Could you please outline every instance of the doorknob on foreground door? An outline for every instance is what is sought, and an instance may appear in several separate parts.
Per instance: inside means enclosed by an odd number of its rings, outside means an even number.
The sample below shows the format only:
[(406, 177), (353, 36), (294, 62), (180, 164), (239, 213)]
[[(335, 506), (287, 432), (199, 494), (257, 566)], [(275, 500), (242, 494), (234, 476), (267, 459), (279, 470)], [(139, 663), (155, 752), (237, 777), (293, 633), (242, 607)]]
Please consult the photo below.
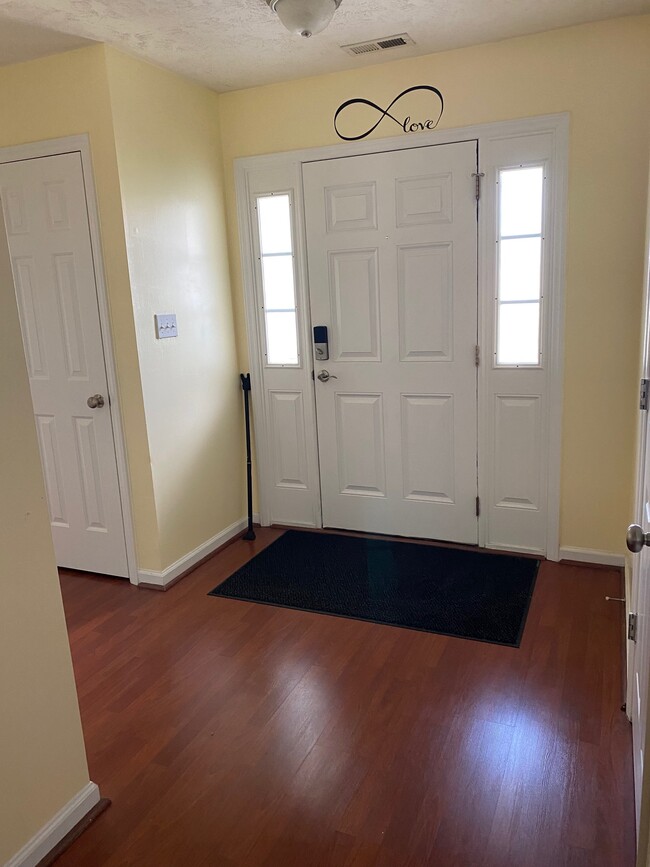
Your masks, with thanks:
[(92, 409), (104, 407), (105, 403), (104, 397), (100, 394), (96, 394), (91, 396), (87, 399), (87, 403), (88, 407)]
[(640, 552), (644, 546), (650, 546), (650, 533), (645, 533), (642, 527), (637, 524), (633, 524), (628, 527), (626, 538), (627, 547), (631, 552), (636, 553)]
[(330, 372), (324, 369), (318, 373), (317, 378), (322, 382), (326, 382), (330, 379), (337, 379), (338, 377), (329, 373)]

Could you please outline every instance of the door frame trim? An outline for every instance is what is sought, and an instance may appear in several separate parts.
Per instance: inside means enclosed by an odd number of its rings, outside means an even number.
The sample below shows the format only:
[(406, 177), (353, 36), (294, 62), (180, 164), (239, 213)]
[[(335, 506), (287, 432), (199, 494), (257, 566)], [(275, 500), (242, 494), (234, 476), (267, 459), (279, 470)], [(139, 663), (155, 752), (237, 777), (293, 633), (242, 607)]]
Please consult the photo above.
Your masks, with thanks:
[(90, 238), (103, 349), (110, 400), (109, 408), (113, 434), (129, 581), (135, 585), (139, 583), (129, 475), (124, 427), (120, 406), (118, 382), (109, 310), (107, 287), (102, 249), (98, 204), (92, 164), (90, 143), (88, 133), (0, 148), (0, 164), (72, 153), (80, 154), (87, 206)]
[[(555, 199), (552, 219), (554, 242), (553, 266), (551, 278), (553, 290), (547, 327), (551, 336), (548, 370), (548, 440), (546, 558), (557, 561), (560, 556), (560, 500), (563, 384), (563, 331), (565, 240), (568, 191), (569, 113), (548, 115), (425, 132), (412, 136), (400, 136), (331, 145), (235, 159), (234, 166), (243, 290), (252, 384), (252, 397), (257, 446), (256, 451), (260, 522), (265, 527), (271, 523), (269, 490), (272, 483), (268, 409), (263, 391), (264, 376), (263, 353), (259, 343), (260, 325), (254, 273), (253, 229), (250, 216), (251, 176), (262, 171), (293, 174), (297, 191), (296, 205), (301, 217), (296, 220), (296, 260), (298, 272), (306, 273), (306, 251), (304, 247), (304, 208), (301, 167), (303, 163), (396, 150), (404, 150), (477, 139), (480, 165), (482, 145), (489, 140), (512, 138), (547, 132), (553, 135), (556, 160)], [(489, 223), (479, 207), (478, 237), (479, 241), (479, 294), (484, 286), (481, 252), (488, 242)], [(484, 546), (487, 535), (487, 510), (482, 510), (479, 520), (479, 544)], [(481, 315), (479, 303), (479, 344), (486, 345), (486, 332), (491, 326)], [(298, 287), (303, 311), (309, 315), (309, 297), (305, 287)], [(479, 454), (484, 453), (486, 434), (479, 426)], [(302, 526), (320, 526), (317, 516), (313, 522), (304, 522)], [(312, 424), (313, 407), (309, 407), (306, 421)], [(486, 364), (478, 375), (484, 380)]]

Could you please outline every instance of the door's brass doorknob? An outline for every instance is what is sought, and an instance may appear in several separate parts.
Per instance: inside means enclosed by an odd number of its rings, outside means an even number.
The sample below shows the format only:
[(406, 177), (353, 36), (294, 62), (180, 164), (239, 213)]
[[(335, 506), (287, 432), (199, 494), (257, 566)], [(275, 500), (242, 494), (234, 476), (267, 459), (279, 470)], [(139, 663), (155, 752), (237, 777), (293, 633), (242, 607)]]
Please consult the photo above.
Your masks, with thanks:
[(626, 543), (629, 550), (634, 553), (638, 553), (642, 550), (644, 546), (650, 546), (650, 533), (645, 533), (642, 527), (637, 524), (633, 524), (628, 527), (626, 538)]
[(91, 396), (87, 399), (87, 403), (88, 407), (92, 409), (104, 407), (105, 403), (104, 397), (100, 394), (96, 394)]

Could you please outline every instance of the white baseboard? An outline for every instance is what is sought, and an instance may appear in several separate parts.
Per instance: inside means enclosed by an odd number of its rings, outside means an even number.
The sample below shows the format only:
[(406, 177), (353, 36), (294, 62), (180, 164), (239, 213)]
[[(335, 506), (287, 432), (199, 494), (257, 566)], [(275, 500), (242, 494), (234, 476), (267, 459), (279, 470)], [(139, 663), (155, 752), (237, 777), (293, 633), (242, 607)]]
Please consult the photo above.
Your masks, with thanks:
[(4, 867), (34, 867), (73, 829), (100, 800), (100, 794), (98, 786), (94, 782), (90, 782), (71, 800), (17, 853), (6, 863)]
[[(165, 569), (160, 572), (141, 569), (137, 571), (139, 582), (149, 584), (163, 589), (202, 560), (207, 557), (220, 547), (235, 537), (247, 527), (247, 518), (242, 518), (209, 539)], [(253, 519), (257, 523), (260, 517), (254, 514)]]
[(590, 549), (566, 546), (560, 548), (560, 560), (571, 560), (579, 562), (617, 567), (625, 567), (625, 555), (606, 552)]

